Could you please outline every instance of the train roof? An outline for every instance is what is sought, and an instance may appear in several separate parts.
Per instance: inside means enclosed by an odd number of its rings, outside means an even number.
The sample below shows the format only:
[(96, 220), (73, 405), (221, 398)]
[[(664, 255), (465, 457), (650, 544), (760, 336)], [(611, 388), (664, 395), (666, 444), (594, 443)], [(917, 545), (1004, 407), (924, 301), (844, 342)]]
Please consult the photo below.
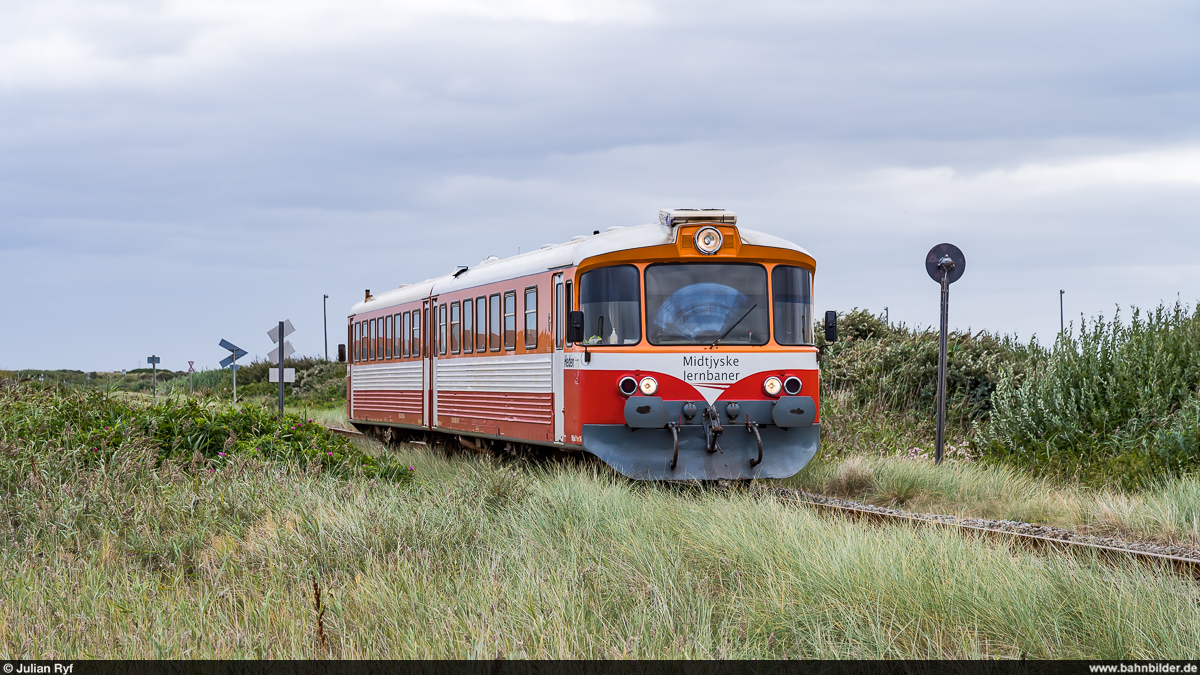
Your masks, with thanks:
[[(611, 252), (675, 243), (674, 228), (660, 222), (628, 227), (611, 227), (600, 234), (577, 236), (565, 243), (544, 245), (539, 249), (503, 259), (492, 256), (456, 275), (452, 273), (372, 295), (370, 299), (356, 303), (350, 310), (351, 316), (424, 299), (431, 296), (505, 280), (518, 278), (551, 270), (577, 266), (586, 259)], [(805, 249), (781, 237), (753, 230), (739, 228), (738, 233), (743, 244), (786, 249), (809, 255)]]

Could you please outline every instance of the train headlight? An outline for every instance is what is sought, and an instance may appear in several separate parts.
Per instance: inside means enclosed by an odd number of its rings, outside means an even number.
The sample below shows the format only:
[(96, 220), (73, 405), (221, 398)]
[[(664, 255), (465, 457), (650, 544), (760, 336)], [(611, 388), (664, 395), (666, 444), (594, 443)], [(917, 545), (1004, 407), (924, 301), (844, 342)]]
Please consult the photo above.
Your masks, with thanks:
[(656, 393), (658, 384), (654, 378), (650, 377), (644, 377), (639, 384), (639, 388), (644, 395), (650, 396)]
[(694, 243), (697, 250), (701, 253), (707, 255), (712, 255), (718, 252), (722, 246), (723, 240), (721, 233), (716, 228), (710, 227), (704, 227), (697, 232), (694, 239)]
[(802, 383), (800, 379), (794, 376), (788, 376), (783, 382), (783, 391), (789, 395), (795, 395), (799, 394), (802, 388)]
[(618, 383), (618, 387), (621, 394), (627, 397), (633, 395), (638, 389), (638, 383), (633, 377), (625, 376), (620, 379)]
[(770, 376), (764, 381), (763, 388), (765, 393), (771, 396), (778, 396), (783, 388), (783, 384), (779, 378), (775, 376)]

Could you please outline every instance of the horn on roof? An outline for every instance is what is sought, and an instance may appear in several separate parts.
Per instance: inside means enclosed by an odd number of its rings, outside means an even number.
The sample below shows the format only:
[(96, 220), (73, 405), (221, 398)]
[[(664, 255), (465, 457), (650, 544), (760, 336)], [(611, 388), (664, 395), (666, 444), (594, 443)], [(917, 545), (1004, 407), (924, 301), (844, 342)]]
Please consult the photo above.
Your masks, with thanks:
[(691, 209), (681, 208), (679, 209), (661, 209), (659, 215), (659, 222), (668, 227), (673, 227), (687, 223), (719, 223), (736, 224), (737, 217), (734, 212), (722, 209)]

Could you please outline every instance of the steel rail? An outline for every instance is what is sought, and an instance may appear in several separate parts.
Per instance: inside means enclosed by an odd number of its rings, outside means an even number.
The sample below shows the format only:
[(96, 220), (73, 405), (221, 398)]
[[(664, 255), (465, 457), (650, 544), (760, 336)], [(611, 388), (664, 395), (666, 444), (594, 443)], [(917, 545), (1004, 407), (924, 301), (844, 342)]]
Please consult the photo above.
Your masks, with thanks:
[(1191, 558), (1135, 549), (989, 527), (960, 522), (961, 518), (956, 516), (943, 516), (933, 517), (923, 514), (880, 511), (873, 508), (813, 501), (807, 498), (803, 493), (785, 488), (768, 488), (767, 490), (789, 501), (809, 507), (822, 512), (875, 521), (901, 523), (916, 526), (932, 525), (968, 532), (975, 535), (1011, 539), (1033, 547), (1072, 553), (1092, 552), (1110, 560), (1119, 558), (1132, 559), (1142, 563), (1168, 566), (1178, 574), (1200, 581), (1200, 559)]
[(354, 437), (364, 437), (364, 434), (356, 430), (352, 430), (339, 427), (330, 426), (325, 424), (320, 424), (327, 430), (336, 434)]

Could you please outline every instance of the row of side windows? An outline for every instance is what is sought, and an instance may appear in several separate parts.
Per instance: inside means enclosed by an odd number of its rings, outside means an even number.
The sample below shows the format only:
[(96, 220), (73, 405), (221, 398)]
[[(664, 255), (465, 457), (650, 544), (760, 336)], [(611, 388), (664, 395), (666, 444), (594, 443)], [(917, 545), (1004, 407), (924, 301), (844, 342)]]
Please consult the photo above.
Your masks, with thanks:
[[(518, 337), (517, 291), (509, 291), (437, 305), (432, 308), (438, 327), (431, 346), (438, 354), (483, 353), (515, 350)], [(357, 362), (399, 358), (422, 358), (421, 324), (422, 309), (354, 323), (352, 329), (353, 359)], [(526, 350), (535, 350), (538, 346), (537, 313), (537, 286), (524, 288), (523, 327), (523, 340)]]
[(397, 358), (420, 357), (422, 352), (421, 331), (421, 309), (358, 322), (353, 325), (353, 357), (356, 362)]

